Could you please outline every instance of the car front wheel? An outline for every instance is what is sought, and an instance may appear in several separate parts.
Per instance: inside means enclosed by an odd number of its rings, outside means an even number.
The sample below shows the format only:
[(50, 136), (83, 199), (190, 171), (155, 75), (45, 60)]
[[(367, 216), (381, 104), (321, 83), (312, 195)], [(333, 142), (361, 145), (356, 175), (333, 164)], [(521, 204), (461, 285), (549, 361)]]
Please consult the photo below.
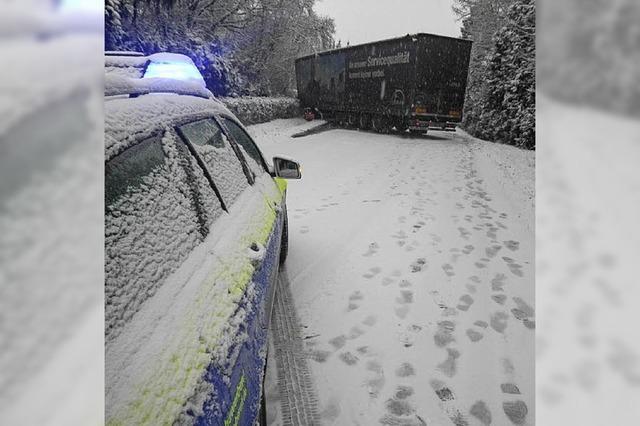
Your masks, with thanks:
[(280, 265), (284, 264), (286, 260), (288, 252), (288, 217), (287, 212), (285, 207), (284, 212), (284, 220), (281, 240), (280, 251), (280, 257), (279, 261)]

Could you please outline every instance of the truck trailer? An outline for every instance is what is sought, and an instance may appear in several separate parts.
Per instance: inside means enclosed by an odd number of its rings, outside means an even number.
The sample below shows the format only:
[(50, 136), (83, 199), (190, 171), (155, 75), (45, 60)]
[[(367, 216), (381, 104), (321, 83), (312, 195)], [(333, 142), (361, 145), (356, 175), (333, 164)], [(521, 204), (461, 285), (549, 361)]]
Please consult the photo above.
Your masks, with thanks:
[(323, 117), (338, 123), (384, 132), (394, 128), (399, 131), (425, 132), (430, 128), (453, 130), (462, 117), (472, 41), (423, 33), (407, 36), (331, 50), (298, 58), (295, 62), (296, 78), (299, 99), (302, 107), (309, 111), (319, 112)]

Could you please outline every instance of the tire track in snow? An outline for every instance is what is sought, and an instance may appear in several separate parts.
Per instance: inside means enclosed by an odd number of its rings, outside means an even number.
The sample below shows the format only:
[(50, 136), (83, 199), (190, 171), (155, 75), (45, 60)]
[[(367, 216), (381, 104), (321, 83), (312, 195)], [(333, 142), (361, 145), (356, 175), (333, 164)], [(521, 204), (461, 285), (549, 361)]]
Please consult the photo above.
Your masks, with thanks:
[(275, 299), (271, 330), (275, 352), (275, 357), (281, 404), (283, 425), (315, 425), (320, 424), (318, 410), (318, 399), (309, 368), (307, 362), (307, 355), (303, 347), (300, 331), (300, 325), (293, 301), (286, 269), (284, 267), (279, 274), (278, 284)]

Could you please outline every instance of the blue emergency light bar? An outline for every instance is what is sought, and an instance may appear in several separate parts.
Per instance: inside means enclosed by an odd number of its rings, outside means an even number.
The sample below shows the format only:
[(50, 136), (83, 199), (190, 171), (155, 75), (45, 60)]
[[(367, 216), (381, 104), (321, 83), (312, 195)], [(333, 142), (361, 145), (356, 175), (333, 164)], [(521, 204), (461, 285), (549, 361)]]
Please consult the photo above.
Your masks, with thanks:
[(194, 80), (198, 82), (204, 83), (204, 80), (198, 69), (192, 63), (184, 62), (150, 62), (145, 71), (143, 78), (166, 78), (185, 81), (192, 81)]

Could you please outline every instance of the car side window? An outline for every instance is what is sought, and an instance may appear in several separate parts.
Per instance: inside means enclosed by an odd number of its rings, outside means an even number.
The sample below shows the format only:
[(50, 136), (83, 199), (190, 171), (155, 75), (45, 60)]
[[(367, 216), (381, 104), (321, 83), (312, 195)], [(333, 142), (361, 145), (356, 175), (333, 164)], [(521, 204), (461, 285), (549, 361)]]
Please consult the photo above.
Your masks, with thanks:
[(244, 156), (252, 172), (258, 176), (267, 172), (266, 171), (263, 165), (263, 158), (258, 148), (248, 134), (235, 122), (223, 116), (221, 119), (224, 125), (228, 130), (234, 140), (241, 149)]
[[(117, 155), (105, 164), (105, 337), (108, 342), (115, 338), (144, 302), (152, 296), (169, 275), (179, 267), (193, 249), (202, 242), (206, 234), (205, 226), (222, 210), (216, 198), (202, 192), (196, 197), (195, 192), (201, 190), (197, 170), (193, 170), (190, 177), (186, 170), (186, 158), (180, 159), (180, 154), (175, 144), (177, 137), (167, 134), (146, 139)], [(211, 210), (210, 215), (197, 213), (196, 203)]]
[(243, 166), (226, 136), (215, 120), (208, 118), (179, 126), (178, 130), (189, 143), (204, 162), (216, 187), (217, 187), (226, 206), (230, 207), (241, 193), (249, 186), (249, 182), (244, 172)]

